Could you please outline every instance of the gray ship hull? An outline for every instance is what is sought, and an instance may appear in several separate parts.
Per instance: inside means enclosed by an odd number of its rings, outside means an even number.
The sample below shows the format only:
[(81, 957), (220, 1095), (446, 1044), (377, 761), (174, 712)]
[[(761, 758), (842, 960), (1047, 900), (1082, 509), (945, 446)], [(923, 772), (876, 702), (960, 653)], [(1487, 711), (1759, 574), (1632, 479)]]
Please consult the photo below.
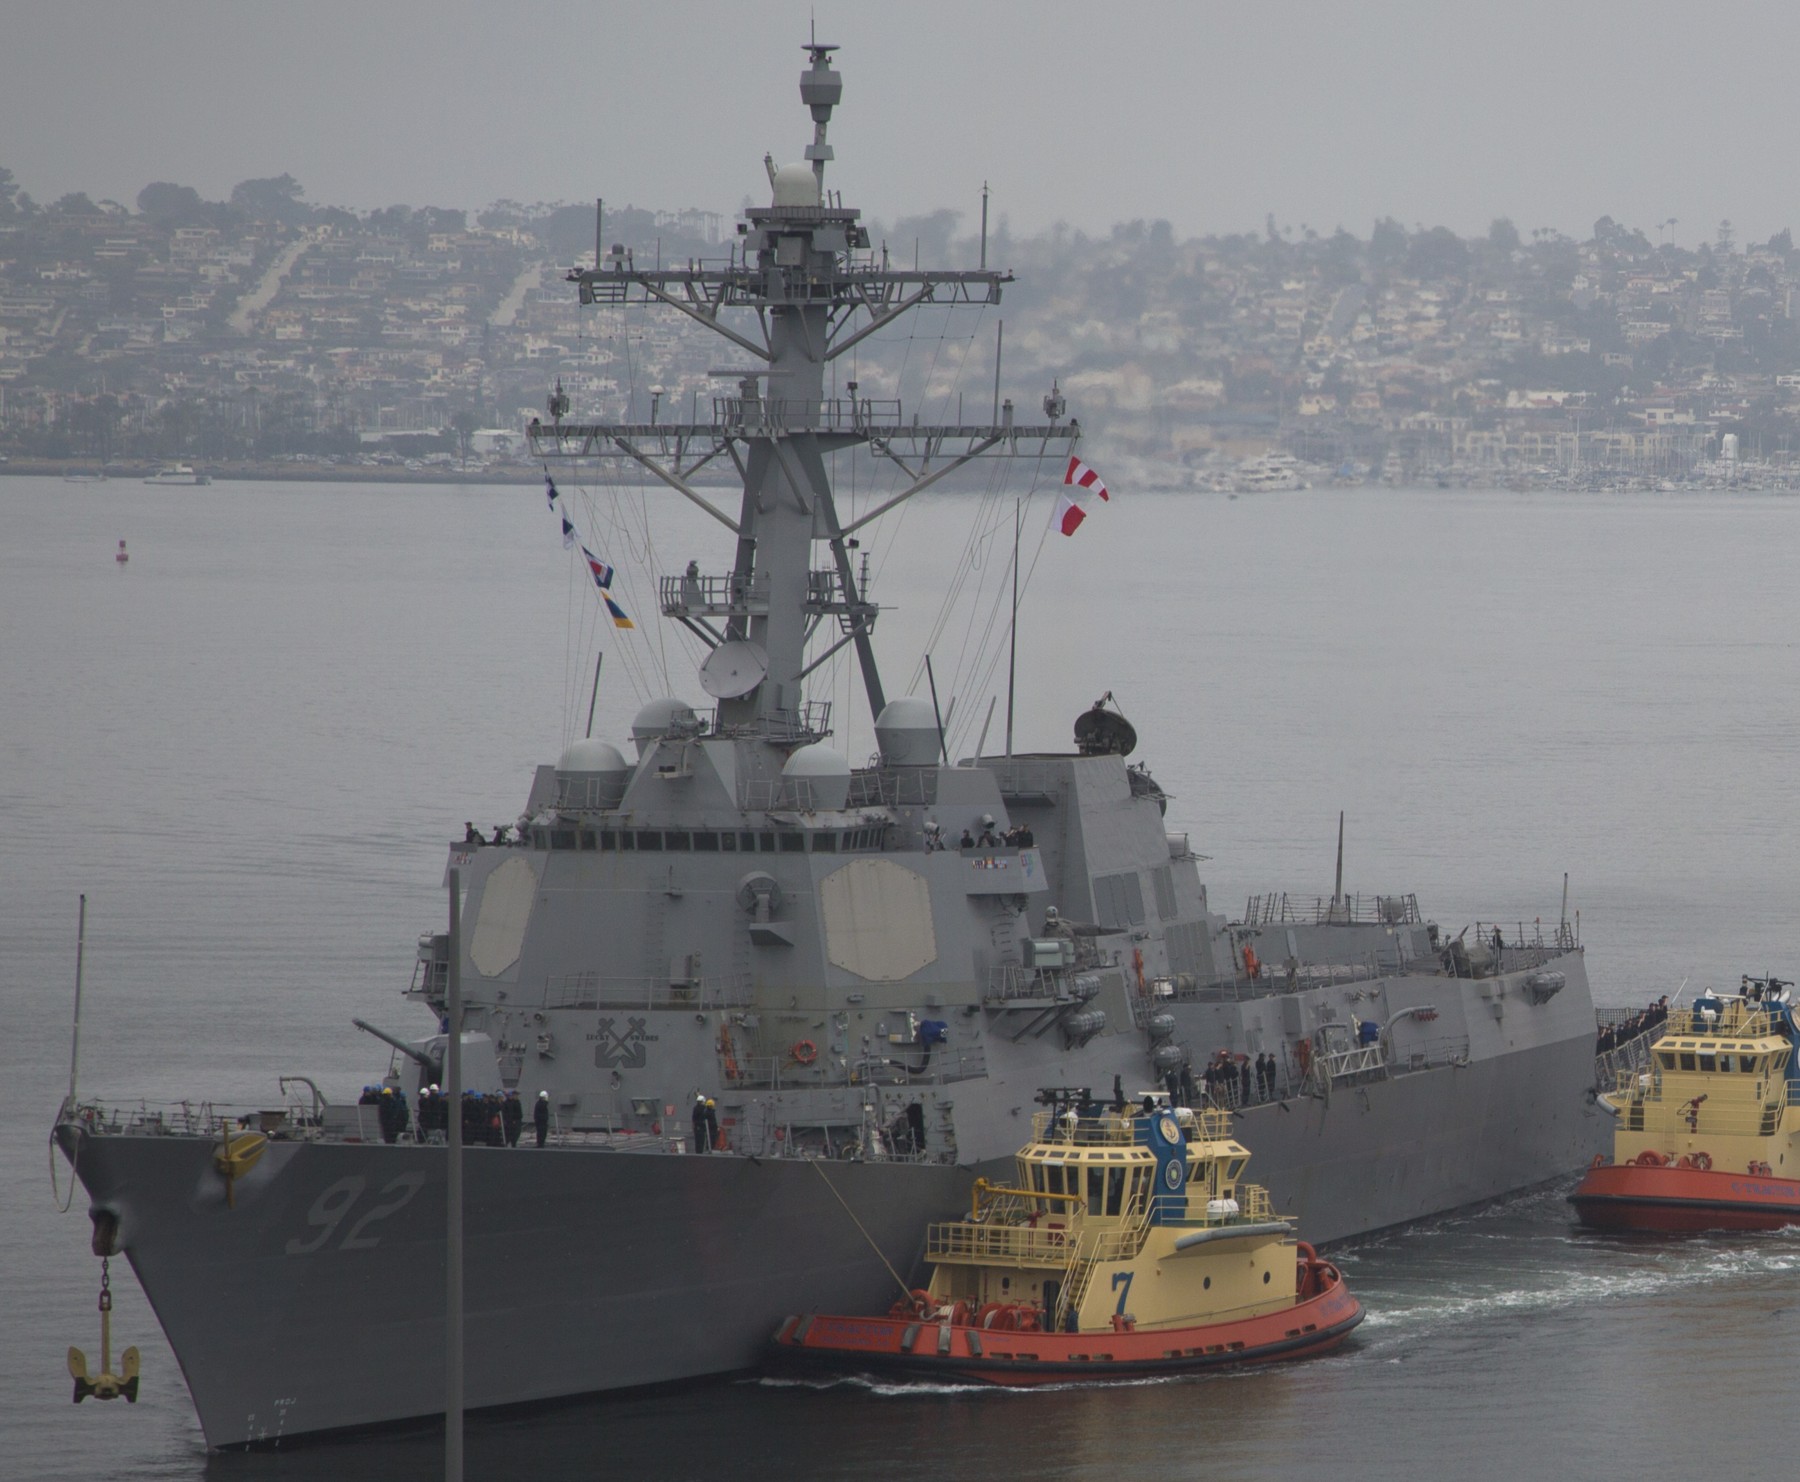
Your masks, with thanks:
[[(904, 1274), (921, 1251), (925, 1222), (965, 1210), (971, 1171), (952, 1167), (638, 1154), (556, 1149), (468, 1149), (465, 1178), (467, 1405), (477, 1410), (748, 1369), (785, 1312), (888, 1304), (898, 1292), (871, 1240)], [(212, 1159), (218, 1143), (193, 1137), (106, 1138), (62, 1130), (89, 1194), (119, 1215), (127, 1256), (179, 1360), (210, 1448), (268, 1444), (305, 1434), (408, 1420), (443, 1412), (445, 1148), (401, 1145), (273, 1144), (228, 1205)]]
[[(964, 1209), (972, 1175), (1008, 1176), (1011, 1160), (991, 1160), (980, 1168), (549, 1148), (467, 1152), (467, 1405), (478, 1410), (750, 1369), (782, 1315), (805, 1310), (884, 1310), (896, 1288), (882, 1255), (912, 1281), (926, 1223)], [(442, 1414), (442, 1351), (445, 1152), (440, 1147), (274, 1143), (227, 1207), (210, 1140), (186, 1137), (94, 1137), (61, 1129), (94, 1204), (118, 1212), (126, 1252), (183, 1368), (209, 1446), (233, 1447)], [(1260, 1178), (1310, 1239), (1331, 1241), (1500, 1196), (1582, 1166), (1603, 1143), (1609, 1124), (1573, 1087), (1591, 1080), (1591, 1042), (1575, 1040), (1247, 1109), (1234, 1121)]]

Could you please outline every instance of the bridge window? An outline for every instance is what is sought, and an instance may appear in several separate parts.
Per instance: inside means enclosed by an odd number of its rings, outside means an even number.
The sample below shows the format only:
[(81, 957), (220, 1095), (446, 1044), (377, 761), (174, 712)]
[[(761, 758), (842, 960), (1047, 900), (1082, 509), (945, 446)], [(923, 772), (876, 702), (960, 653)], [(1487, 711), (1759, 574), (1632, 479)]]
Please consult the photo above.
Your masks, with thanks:
[(723, 833), (719, 836), (720, 848), (726, 852), (735, 852), (738, 847), (738, 835), (728, 831)]
[(636, 851), (636, 834), (628, 829), (619, 833), (619, 847), (621, 851)]
[(686, 831), (667, 831), (665, 835), (665, 848), (671, 851), (689, 851), (691, 847), (690, 834)]
[(1106, 1209), (1108, 1215), (1116, 1216), (1122, 1213), (1122, 1209), (1127, 1169), (1121, 1168), (1112, 1168), (1107, 1171), (1108, 1179)]
[(719, 836), (716, 832), (708, 831), (696, 831), (693, 835), (693, 847), (695, 851), (717, 852), (719, 848)]
[(1722, 1072), (1730, 1073), (1734, 1068), (1734, 1056), (1722, 1053), (1718, 1057), (1718, 1069)]
[(618, 833), (613, 830), (602, 830), (599, 835), (599, 848), (603, 851), (615, 851), (618, 847)]
[(813, 852), (837, 852), (838, 844), (838, 836), (833, 833), (821, 833), (813, 836)]
[(1696, 1067), (1696, 1056), (1691, 1052), (1682, 1052), (1679, 1057), (1679, 1068), (1684, 1071), (1693, 1071)]
[(1739, 1069), (1741, 1073), (1755, 1074), (1761, 1070), (1763, 1061), (1761, 1056), (1752, 1056), (1747, 1055), (1739, 1057)]
[(762, 852), (776, 852), (776, 835), (772, 832), (764, 832), (756, 836), (758, 840), (758, 846)]
[(800, 853), (805, 851), (805, 835), (792, 832), (785, 832), (780, 835), (780, 852), (791, 852)]
[(1663, 1069), (1672, 1071), (1677, 1067), (1674, 1052), (1660, 1052), (1658, 1058)]
[(1087, 1191), (1088, 1213), (1093, 1216), (1098, 1216), (1103, 1213), (1104, 1205), (1105, 1170), (1098, 1168), (1088, 1168), (1087, 1173)]
[(1698, 1057), (1700, 1071), (1710, 1073), (1716, 1070), (1716, 1057), (1709, 1053), (1702, 1053)]
[(647, 830), (640, 830), (637, 834), (637, 846), (640, 851), (660, 852), (663, 848), (663, 837), (661, 831)]

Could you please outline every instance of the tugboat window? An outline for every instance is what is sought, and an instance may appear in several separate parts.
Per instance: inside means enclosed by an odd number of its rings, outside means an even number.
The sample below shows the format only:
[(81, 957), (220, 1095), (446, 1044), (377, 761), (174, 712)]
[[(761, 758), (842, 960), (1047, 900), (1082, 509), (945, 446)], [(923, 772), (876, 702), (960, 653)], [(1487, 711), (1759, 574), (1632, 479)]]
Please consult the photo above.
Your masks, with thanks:
[(1681, 1071), (1693, 1071), (1696, 1067), (1696, 1056), (1690, 1052), (1682, 1052), (1679, 1058)]
[(1703, 1072), (1711, 1073), (1717, 1068), (1715, 1064), (1715, 1056), (1711, 1054), (1700, 1054), (1699, 1059), (1699, 1069)]
[(1758, 1072), (1761, 1066), (1761, 1056), (1742, 1056), (1739, 1062), (1740, 1072), (1754, 1074)]

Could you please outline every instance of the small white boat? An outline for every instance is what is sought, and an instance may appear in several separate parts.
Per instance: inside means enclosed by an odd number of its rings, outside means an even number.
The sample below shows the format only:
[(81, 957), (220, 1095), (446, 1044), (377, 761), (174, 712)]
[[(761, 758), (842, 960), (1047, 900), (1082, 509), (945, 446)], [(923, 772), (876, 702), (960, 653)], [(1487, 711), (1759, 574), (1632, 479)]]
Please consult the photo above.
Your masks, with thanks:
[(210, 476), (202, 473), (197, 473), (192, 466), (184, 464), (171, 464), (142, 480), (145, 484), (190, 486), (207, 485), (211, 482)]

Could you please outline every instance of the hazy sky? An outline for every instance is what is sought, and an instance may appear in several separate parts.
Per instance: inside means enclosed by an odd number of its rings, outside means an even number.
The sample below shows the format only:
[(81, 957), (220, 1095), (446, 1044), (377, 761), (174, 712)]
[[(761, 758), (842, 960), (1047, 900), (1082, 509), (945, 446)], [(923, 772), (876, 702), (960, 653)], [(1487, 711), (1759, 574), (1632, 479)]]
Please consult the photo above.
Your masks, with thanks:
[(880, 5), (776, 0), (471, 4), (464, 0), (305, 0), (288, 4), (0, 0), (0, 160), (40, 202), (75, 188), (128, 203), (152, 179), (188, 184), (217, 199), (243, 178), (293, 172), (316, 204), (478, 206), (499, 197), (735, 210), (746, 195), (767, 196), (760, 156), (797, 159), (810, 131), (796, 91), (809, 15), (838, 52), (846, 96), (831, 130), (839, 161), (827, 177), (851, 203), (884, 220), (945, 205), (976, 211), (984, 178), (1016, 230), (1063, 221), (1092, 232), (1129, 218), (1168, 218), (1182, 234), (1260, 228), (1271, 211), (1281, 225), (1366, 232), (1377, 215), (1478, 233), (1497, 215), (1584, 236), (1602, 213), (1647, 230), (1675, 216), (1674, 239), (1693, 245), (1729, 216), (1745, 241), (1800, 223), (1794, 124), (1800, 116), (1800, 5), (1571, 2), (1567, 0), (1165, 3), (1161, 0), (894, 0)]

